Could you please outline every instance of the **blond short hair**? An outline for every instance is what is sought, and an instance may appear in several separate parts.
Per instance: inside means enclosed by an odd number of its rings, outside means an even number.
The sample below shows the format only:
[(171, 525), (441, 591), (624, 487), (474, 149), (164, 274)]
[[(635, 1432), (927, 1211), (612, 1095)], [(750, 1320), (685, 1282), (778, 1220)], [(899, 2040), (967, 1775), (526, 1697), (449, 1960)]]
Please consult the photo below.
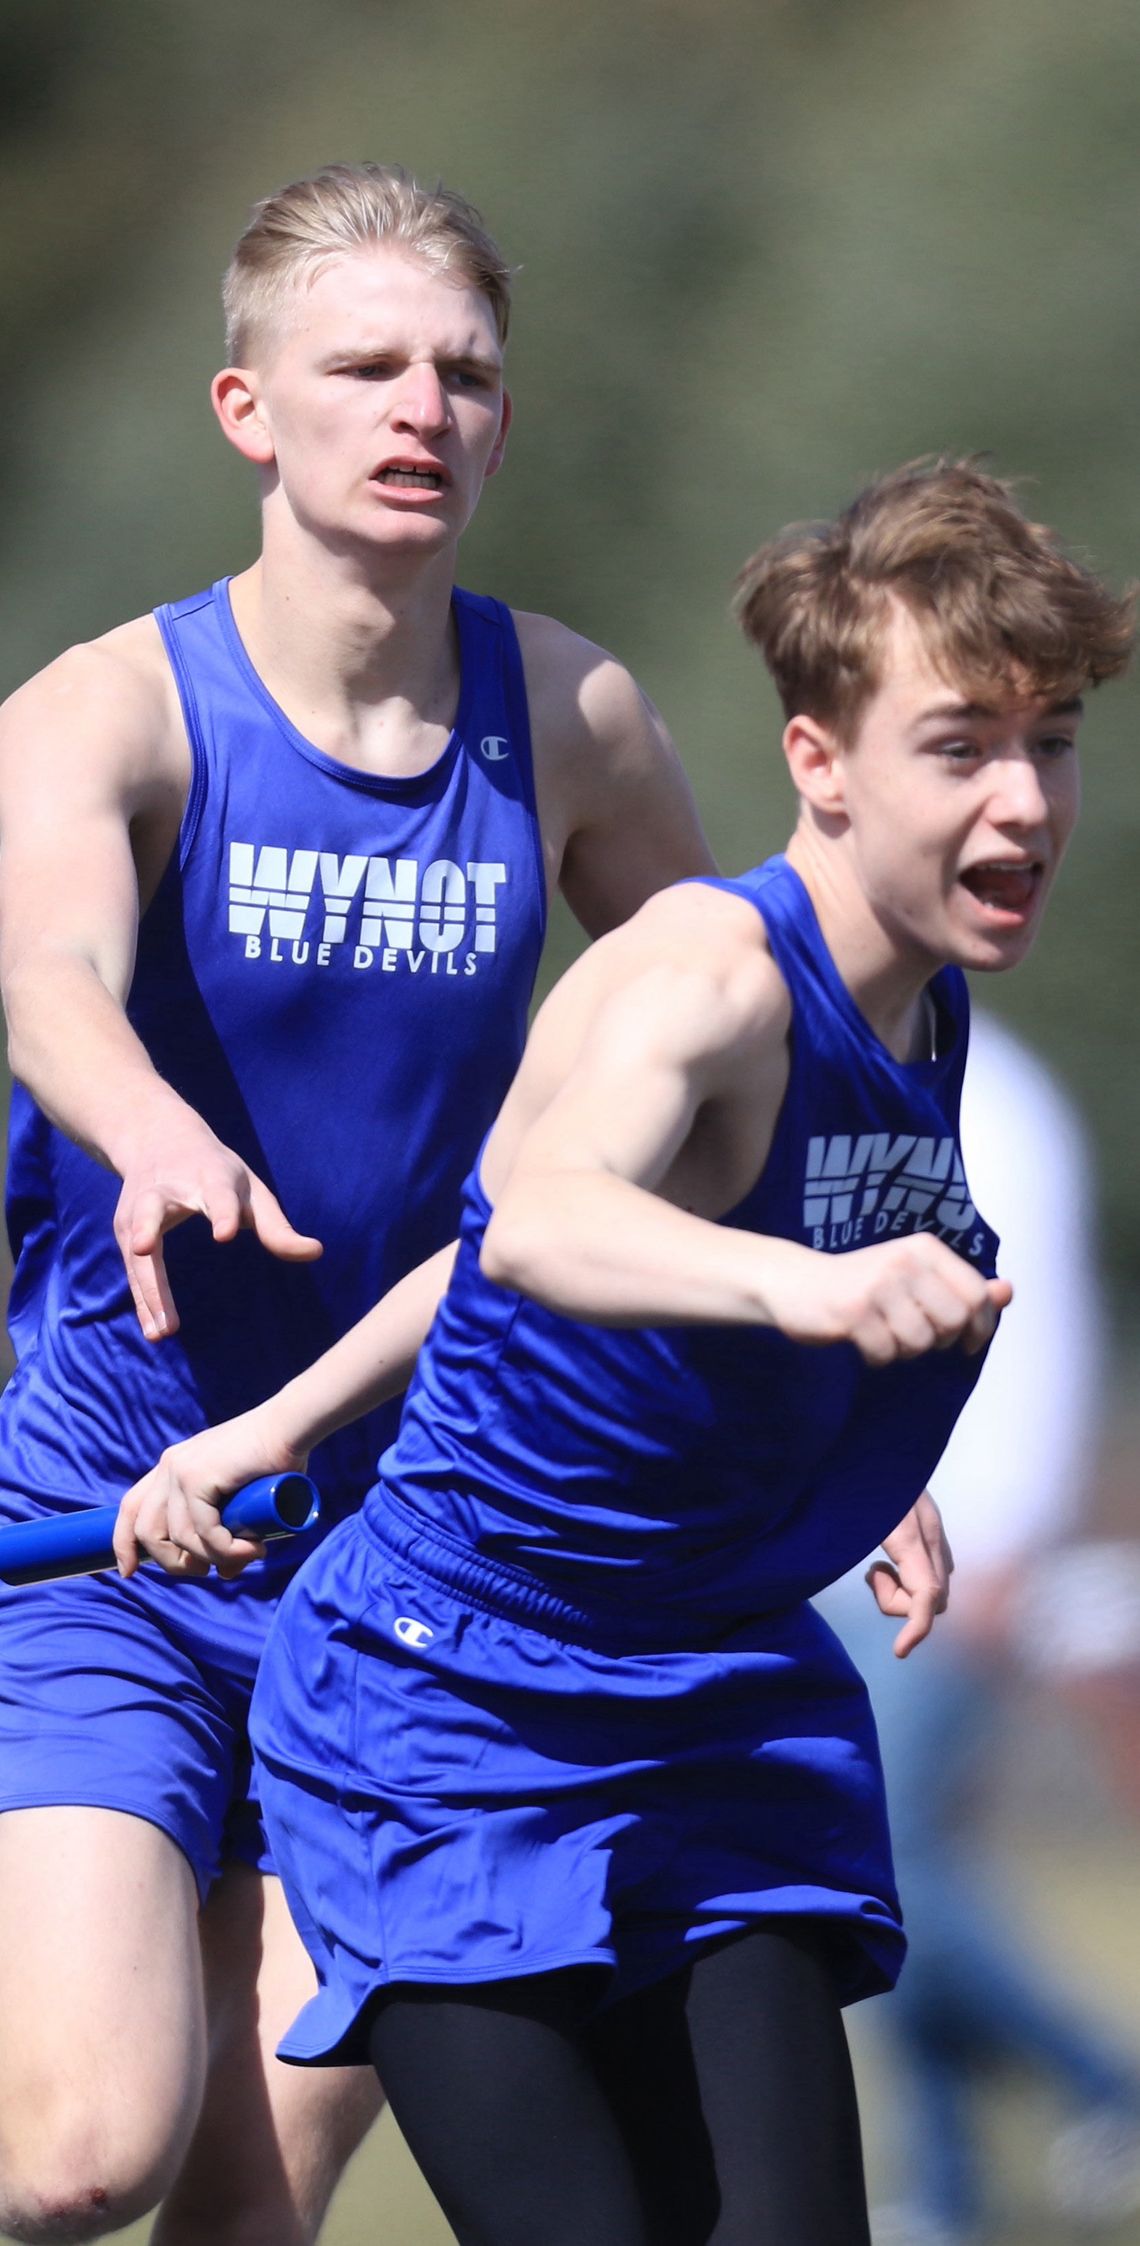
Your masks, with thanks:
[(849, 743), (865, 704), (880, 685), (884, 629), (892, 596), (911, 612), (936, 668), (983, 707), (1039, 695), (1061, 703), (1125, 669), (1133, 643), (1135, 594), (1117, 598), (1091, 570), (1065, 555), (1053, 530), (1027, 519), (1009, 484), (985, 472), (973, 457), (916, 460), (870, 484), (834, 521), (794, 525), (756, 551), (738, 576), (734, 611), (746, 635), (761, 650), (788, 716), (810, 714)]
[(445, 186), (423, 187), (402, 166), (364, 163), (333, 163), (268, 195), (256, 204), (234, 250), (223, 283), (227, 357), (230, 364), (244, 364), (275, 327), (297, 278), (336, 256), (381, 245), (398, 248), (422, 261), (431, 271), (458, 279), (484, 293), (490, 303), (500, 342), (505, 341), (509, 322), (511, 273), (473, 204)]

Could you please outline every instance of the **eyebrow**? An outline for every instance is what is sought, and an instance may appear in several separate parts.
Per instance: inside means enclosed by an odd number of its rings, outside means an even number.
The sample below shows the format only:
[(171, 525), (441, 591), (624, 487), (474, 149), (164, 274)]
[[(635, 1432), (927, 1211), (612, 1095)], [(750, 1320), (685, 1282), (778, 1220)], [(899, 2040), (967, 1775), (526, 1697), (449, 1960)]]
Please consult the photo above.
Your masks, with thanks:
[[(942, 704), (934, 705), (924, 710), (918, 722), (922, 725), (943, 721), (964, 722), (992, 719), (1001, 715), (1001, 706), (974, 702), (952, 701)], [(1041, 720), (1069, 716), (1081, 717), (1084, 713), (1084, 701), (1079, 695), (1050, 705), (1040, 715)]]
[(442, 353), (438, 363), (459, 368), (470, 369), (492, 375), (502, 374), (503, 362), (501, 358), (493, 358), (476, 352), (464, 351), (457, 353)]
[[(394, 341), (378, 341), (349, 346), (339, 351), (332, 351), (328, 356), (327, 364), (363, 363), (400, 356), (400, 346)], [(503, 358), (461, 349), (453, 351), (442, 350), (435, 357), (435, 363), (446, 367), (467, 368), (496, 376), (503, 372)]]

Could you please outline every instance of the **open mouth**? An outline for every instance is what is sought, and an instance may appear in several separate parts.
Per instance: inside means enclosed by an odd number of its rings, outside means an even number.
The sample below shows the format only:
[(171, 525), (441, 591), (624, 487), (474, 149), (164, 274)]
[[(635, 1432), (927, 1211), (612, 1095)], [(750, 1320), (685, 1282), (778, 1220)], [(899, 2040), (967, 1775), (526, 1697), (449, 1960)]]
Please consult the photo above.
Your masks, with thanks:
[(444, 488), (444, 479), (441, 471), (435, 468), (388, 465), (378, 471), (374, 480), (387, 487), (394, 488), (420, 490), (438, 493)]
[(976, 900), (990, 911), (1005, 915), (1023, 916), (1031, 910), (1039, 889), (1043, 869), (1040, 861), (991, 861), (970, 867), (959, 878)]

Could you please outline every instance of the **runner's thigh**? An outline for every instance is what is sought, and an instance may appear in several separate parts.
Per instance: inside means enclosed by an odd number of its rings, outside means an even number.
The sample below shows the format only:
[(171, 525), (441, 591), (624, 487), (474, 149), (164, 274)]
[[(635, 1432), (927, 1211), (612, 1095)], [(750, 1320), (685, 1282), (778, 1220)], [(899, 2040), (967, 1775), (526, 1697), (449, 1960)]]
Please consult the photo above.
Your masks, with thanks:
[(383, 2095), (370, 2066), (308, 2069), (285, 2065), (275, 2057), (276, 2044), (317, 1987), (315, 1972), (288, 1913), (280, 1882), (234, 1862), (215, 1885), (201, 1919), (209, 2037), (209, 2076), (197, 2129), (179, 2177), (164, 2206), (151, 2246), (197, 2246), (200, 2240), (271, 2238), (274, 2246), (301, 2246), (316, 2235), (339, 2176), (380, 2109)]
[(206, 2060), (195, 1879), (184, 1855), (164, 1832), (141, 1818), (100, 1808), (53, 1806), (0, 1814), (0, 2082), (0, 2209), (40, 2196), (66, 2201), (81, 2188), (131, 2207), (152, 2204), (182, 2157), (200, 2098)]

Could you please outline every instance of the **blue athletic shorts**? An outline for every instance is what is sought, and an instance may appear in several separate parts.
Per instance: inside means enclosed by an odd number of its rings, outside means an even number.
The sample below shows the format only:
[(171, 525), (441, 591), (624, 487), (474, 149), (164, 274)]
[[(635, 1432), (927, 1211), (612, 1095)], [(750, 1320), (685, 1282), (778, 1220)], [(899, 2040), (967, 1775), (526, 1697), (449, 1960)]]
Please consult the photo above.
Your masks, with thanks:
[(168, 1833), (189, 1860), (203, 1898), (225, 1859), (235, 1856), (265, 1871), (273, 1868), (253, 1787), (247, 1723), (250, 1695), (273, 1604), (240, 1584), (174, 1580), (147, 1566), (126, 1583), (114, 1573), (15, 1588), (0, 1584), (0, 1810), (62, 1805), (102, 1807), (142, 1817)]
[(388, 1514), (380, 1531), (373, 1500), (370, 1519), (344, 1522), (304, 1567), (284, 1597), (259, 1674), (252, 1723), (261, 1797), (277, 1867), (320, 1985), (281, 2046), (281, 2056), (306, 2064), (362, 2060), (369, 2000), (392, 1981), (453, 1985), (596, 1965), (602, 2002), (673, 1973), (701, 1945), (739, 1933), (771, 1915), (807, 1916), (830, 1929), (839, 1996), (846, 2002), (892, 1985), (904, 1953), (875, 1735), (865, 1689), (835, 1636), (809, 1606), (753, 1620), (711, 1648), (625, 1651), (571, 1640), (496, 1572), (465, 1555), (462, 1590), (448, 1582), (456, 1555)]

